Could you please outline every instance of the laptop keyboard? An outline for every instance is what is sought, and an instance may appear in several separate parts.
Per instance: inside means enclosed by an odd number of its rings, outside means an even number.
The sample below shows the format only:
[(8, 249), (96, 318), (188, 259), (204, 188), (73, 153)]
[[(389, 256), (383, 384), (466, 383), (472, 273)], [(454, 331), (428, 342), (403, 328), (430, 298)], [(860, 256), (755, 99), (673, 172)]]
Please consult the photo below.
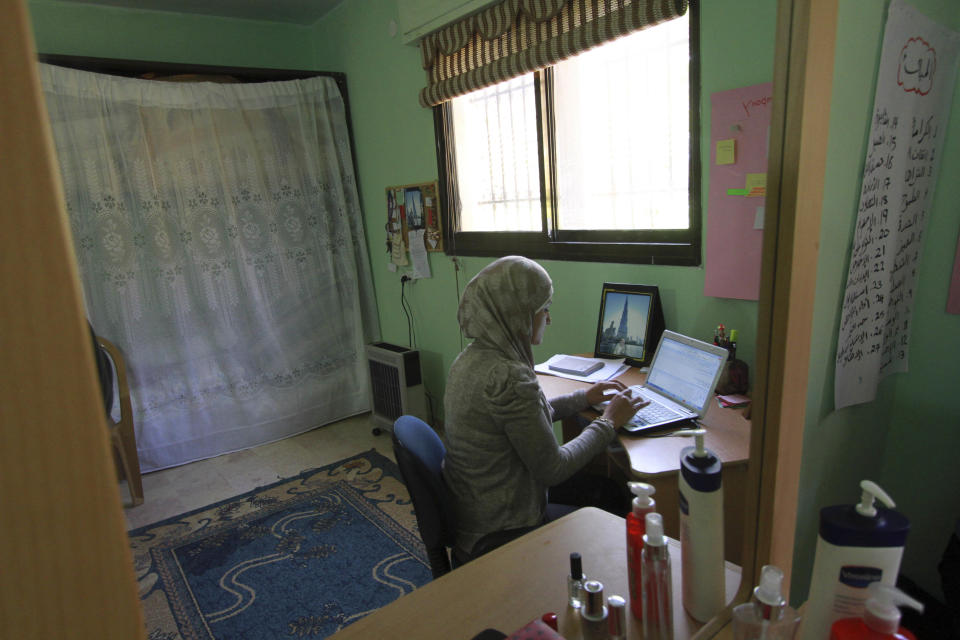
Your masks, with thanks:
[(641, 425), (653, 424), (664, 420), (679, 416), (677, 412), (667, 407), (652, 401), (651, 403), (637, 412), (631, 422)]

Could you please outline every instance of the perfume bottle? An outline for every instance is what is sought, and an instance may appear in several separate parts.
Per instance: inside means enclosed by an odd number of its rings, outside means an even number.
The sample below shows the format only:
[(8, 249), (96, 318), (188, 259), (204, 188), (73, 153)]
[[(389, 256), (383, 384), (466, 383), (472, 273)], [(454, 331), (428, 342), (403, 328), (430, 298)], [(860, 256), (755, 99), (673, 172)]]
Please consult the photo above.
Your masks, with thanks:
[(784, 576), (783, 571), (772, 565), (766, 565), (762, 567), (759, 585), (754, 589), (751, 601), (734, 607), (732, 611), (732, 629), (735, 640), (793, 640), (800, 625), (800, 618), (794, 610), (788, 607), (786, 601), (781, 594), (782, 581)]
[(672, 577), (670, 555), (663, 533), (662, 515), (658, 513), (650, 513), (645, 515), (645, 526), (644, 545), (641, 555), (642, 567), (641, 571), (642, 577), (641, 591), (643, 615), (643, 637), (647, 640), (673, 640)]
[(582, 570), (582, 561), (579, 553), (574, 552), (570, 554), (570, 574), (568, 577), (568, 595), (570, 608), (578, 609), (582, 606), (583, 600), (583, 587), (585, 580)]

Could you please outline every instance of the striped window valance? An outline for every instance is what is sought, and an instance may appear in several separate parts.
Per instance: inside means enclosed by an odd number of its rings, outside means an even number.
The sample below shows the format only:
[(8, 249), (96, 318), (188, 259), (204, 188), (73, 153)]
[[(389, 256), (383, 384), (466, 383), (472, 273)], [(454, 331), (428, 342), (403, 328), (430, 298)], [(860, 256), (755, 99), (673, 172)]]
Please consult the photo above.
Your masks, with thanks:
[(420, 102), (425, 107), (431, 107), (457, 96), (549, 66), (596, 46), (633, 32), (684, 15), (688, 0), (502, 0), (491, 7), (425, 37), (420, 44), (423, 66), (427, 72), (428, 84), (420, 93)]

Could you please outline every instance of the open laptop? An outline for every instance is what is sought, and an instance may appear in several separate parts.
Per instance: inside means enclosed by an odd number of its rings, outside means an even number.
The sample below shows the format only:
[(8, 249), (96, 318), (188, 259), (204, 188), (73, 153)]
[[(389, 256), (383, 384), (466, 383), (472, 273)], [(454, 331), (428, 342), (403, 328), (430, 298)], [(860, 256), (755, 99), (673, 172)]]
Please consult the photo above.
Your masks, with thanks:
[[(645, 384), (629, 388), (651, 401), (649, 405), (640, 410), (624, 428), (628, 432), (639, 432), (671, 424), (702, 417), (706, 412), (724, 365), (727, 361), (728, 353), (726, 349), (670, 331), (664, 330), (649, 370)], [(599, 411), (603, 405), (597, 405)]]

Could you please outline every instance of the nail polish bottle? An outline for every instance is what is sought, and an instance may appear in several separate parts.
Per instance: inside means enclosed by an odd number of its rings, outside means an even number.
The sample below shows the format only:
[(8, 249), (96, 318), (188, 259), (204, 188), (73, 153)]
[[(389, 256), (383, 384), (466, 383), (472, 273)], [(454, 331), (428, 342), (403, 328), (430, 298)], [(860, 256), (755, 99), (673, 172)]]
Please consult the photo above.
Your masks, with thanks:
[(602, 583), (595, 580), (589, 580), (584, 583), (583, 592), (583, 605), (580, 610), (581, 619), (580, 623), (582, 640), (608, 640), (608, 608), (605, 603)]
[(569, 606), (575, 609), (579, 609), (582, 605), (583, 601), (583, 589), (585, 578), (582, 571), (582, 561), (579, 553), (575, 552), (570, 554), (570, 574), (568, 577), (568, 588)]

